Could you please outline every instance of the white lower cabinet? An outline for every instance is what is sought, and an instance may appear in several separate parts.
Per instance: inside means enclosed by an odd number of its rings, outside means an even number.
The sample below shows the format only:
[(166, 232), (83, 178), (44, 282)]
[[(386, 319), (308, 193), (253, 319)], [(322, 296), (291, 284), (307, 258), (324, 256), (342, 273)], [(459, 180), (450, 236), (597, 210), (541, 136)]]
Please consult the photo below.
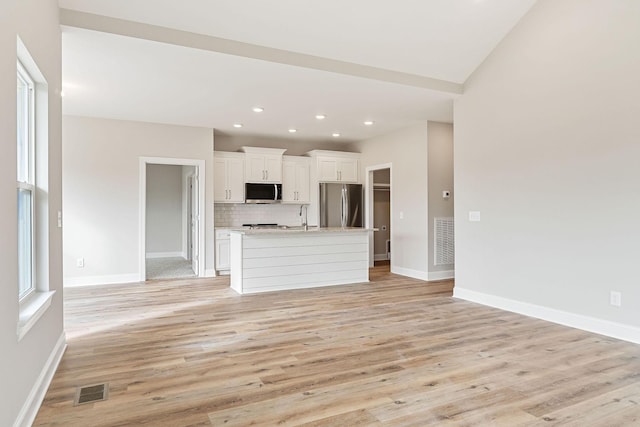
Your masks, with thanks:
[(216, 230), (215, 251), (215, 267), (218, 272), (228, 272), (230, 269), (230, 243), (229, 230), (222, 229), (220, 230)]

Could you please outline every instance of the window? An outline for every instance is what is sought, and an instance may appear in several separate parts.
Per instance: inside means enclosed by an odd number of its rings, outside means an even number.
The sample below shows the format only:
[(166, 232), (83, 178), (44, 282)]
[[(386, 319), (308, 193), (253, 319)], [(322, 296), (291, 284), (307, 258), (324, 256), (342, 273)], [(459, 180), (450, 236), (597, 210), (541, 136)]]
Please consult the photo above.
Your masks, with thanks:
[(34, 81), (19, 61), (17, 67), (17, 187), (18, 233), (18, 275), (19, 297), (21, 301), (35, 290), (34, 270), (35, 266), (35, 247), (34, 240), (35, 234), (34, 225), (35, 221), (34, 214), (35, 210), (34, 131)]

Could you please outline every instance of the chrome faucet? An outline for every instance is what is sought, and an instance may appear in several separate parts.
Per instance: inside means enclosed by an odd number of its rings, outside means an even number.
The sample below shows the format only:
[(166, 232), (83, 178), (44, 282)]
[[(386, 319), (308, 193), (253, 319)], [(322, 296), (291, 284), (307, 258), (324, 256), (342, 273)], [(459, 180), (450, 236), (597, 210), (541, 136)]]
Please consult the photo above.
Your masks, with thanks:
[(308, 212), (308, 207), (305, 205), (301, 205), (300, 208), (299, 216), (302, 217), (302, 213), (304, 208), (304, 217), (302, 220), (302, 226), (304, 227), (304, 231), (308, 231), (308, 220), (307, 216)]

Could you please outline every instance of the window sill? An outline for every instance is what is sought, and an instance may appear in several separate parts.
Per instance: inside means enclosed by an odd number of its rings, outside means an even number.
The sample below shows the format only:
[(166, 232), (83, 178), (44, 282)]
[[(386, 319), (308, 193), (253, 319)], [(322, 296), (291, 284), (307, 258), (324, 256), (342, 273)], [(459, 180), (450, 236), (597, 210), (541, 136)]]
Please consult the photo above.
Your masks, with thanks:
[(49, 291), (47, 292), (36, 292), (20, 305), (19, 319), (17, 329), (18, 340), (19, 342), (44, 314), (51, 304), (51, 300), (56, 291)]

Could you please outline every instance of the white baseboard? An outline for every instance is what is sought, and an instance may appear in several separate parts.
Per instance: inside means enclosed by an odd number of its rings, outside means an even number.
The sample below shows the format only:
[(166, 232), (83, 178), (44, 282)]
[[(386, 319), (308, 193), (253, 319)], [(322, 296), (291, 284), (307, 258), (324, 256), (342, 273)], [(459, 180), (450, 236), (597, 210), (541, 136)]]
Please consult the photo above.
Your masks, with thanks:
[(444, 271), (428, 272), (428, 280), (430, 281), (434, 281), (451, 279), (455, 278), (455, 270), (448, 270)]
[(382, 253), (384, 254), (374, 254), (374, 261), (380, 261), (386, 260), (390, 259), (388, 258), (386, 253)]
[(118, 284), (140, 282), (140, 277), (138, 273), (133, 274), (110, 275), (102, 276), (95, 276), (73, 277), (65, 277), (63, 281), (63, 286), (66, 287), (92, 286), (93, 285)]
[(391, 273), (397, 274), (417, 279), (421, 280), (428, 281), (428, 274), (427, 272), (410, 269), (394, 266), (392, 263), (391, 268)]
[(603, 335), (622, 340), (640, 344), (640, 328), (627, 325), (564, 311), (487, 294), (462, 288), (456, 286), (454, 289), (454, 297), (516, 313), (587, 331)]
[(33, 423), (55, 373), (65, 351), (67, 346), (65, 333), (63, 331), (45, 364), (19, 414), (14, 423), (14, 427), (20, 427), (31, 426)]
[(204, 276), (205, 277), (216, 277), (215, 270), (216, 269), (205, 269)]
[(186, 255), (185, 253), (181, 251), (176, 251), (178, 252), (148, 252), (145, 254), (145, 258), (149, 259), (160, 258), (170, 258), (181, 257), (186, 259)]

